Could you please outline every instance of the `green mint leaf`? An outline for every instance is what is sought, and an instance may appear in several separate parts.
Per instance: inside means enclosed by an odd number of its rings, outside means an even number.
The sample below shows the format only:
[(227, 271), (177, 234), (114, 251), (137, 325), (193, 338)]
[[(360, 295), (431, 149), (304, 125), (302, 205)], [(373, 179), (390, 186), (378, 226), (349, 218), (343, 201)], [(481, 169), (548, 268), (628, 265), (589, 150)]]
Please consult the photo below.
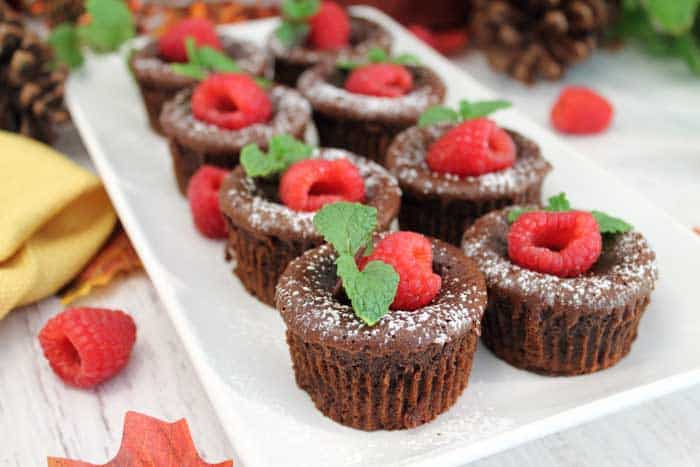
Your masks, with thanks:
[(287, 135), (278, 135), (271, 138), (269, 142), (269, 150), (266, 155), (256, 144), (250, 144), (244, 147), (241, 153), (240, 161), (246, 173), (250, 177), (266, 177), (283, 171), (294, 163), (310, 157), (313, 152), (313, 148)]
[(256, 83), (257, 84), (261, 87), (265, 89), (267, 89), (271, 88), (274, 84), (272, 80), (263, 77), (259, 77), (255, 76), (253, 78)]
[(125, 2), (121, 0), (87, 0), (85, 4), (86, 10), (90, 17), (90, 24), (79, 26), (78, 31), (82, 42), (96, 52), (110, 52), (116, 50), (126, 41), (135, 35), (135, 24), (131, 13)]
[(343, 60), (336, 62), (336, 66), (338, 69), (345, 70), (352, 70), (361, 66), (361, 64), (357, 62), (348, 60), (342, 61)]
[(223, 53), (215, 49), (208, 46), (204, 46), (197, 49), (197, 55), (199, 63), (204, 67), (210, 70), (220, 72), (237, 72), (241, 70), (236, 61)]
[(207, 76), (208, 72), (204, 68), (199, 65), (191, 63), (174, 63), (170, 65), (171, 70), (177, 74), (189, 77), (198, 80), (202, 80)]
[(392, 62), (396, 64), (407, 66), (417, 66), (421, 64), (420, 59), (416, 55), (404, 53), (393, 58)]
[(601, 234), (616, 234), (625, 233), (633, 229), (633, 227), (622, 219), (616, 218), (602, 212), (593, 210), (591, 213), (596, 220), (599, 226)]
[(460, 115), (454, 110), (445, 106), (436, 105), (430, 107), (423, 112), (419, 118), (418, 124), (422, 127), (428, 126), (440, 123), (456, 123), (460, 121)]
[(284, 18), (294, 22), (300, 22), (305, 21), (317, 13), (320, 7), (320, 0), (283, 0), (281, 7), (282, 15)]
[(392, 266), (380, 261), (370, 261), (360, 272), (352, 255), (342, 255), (337, 259), (337, 274), (341, 279), (346, 293), (351, 302), (355, 314), (369, 326), (376, 324), (383, 316), (387, 314), (396, 294), (399, 281), (399, 276)]
[(302, 23), (295, 23), (284, 21), (275, 29), (275, 34), (280, 42), (286, 47), (290, 47), (301, 42), (303, 38), (308, 34), (309, 30), (308, 24)]
[(199, 51), (196, 42), (196, 38), (189, 36), (185, 40), (185, 46), (187, 58), (189, 63), (194, 65), (203, 66), (203, 64), (200, 60)]
[(377, 225), (377, 212), (376, 208), (356, 203), (339, 202), (323, 206), (314, 217), (314, 224), (317, 232), (321, 234), (327, 242), (331, 243), (340, 256), (346, 255), (353, 257), (360, 248), (369, 246), (372, 242), (372, 235)]
[(462, 120), (469, 120), (485, 116), (499, 110), (511, 107), (511, 103), (504, 100), (482, 101), (470, 102), (466, 100), (461, 100), (459, 107), (459, 112)]
[(653, 23), (669, 34), (678, 35), (682, 34), (690, 30), (693, 25), (700, 0), (647, 0), (643, 3)]
[(521, 215), (527, 212), (530, 212), (534, 210), (533, 208), (514, 208), (509, 211), (507, 216), (507, 220), (509, 224), (511, 224), (517, 220)]
[(367, 54), (367, 58), (370, 63), (383, 63), (388, 61), (389, 57), (386, 51), (378, 47), (374, 47), (369, 50)]
[(55, 55), (55, 59), (57, 63), (66, 65), (70, 68), (74, 68), (79, 66), (83, 63), (84, 59), (80, 46), (79, 37), (75, 27), (67, 23), (64, 23), (54, 28), (49, 37), (48, 41), (52, 47)]
[(564, 192), (562, 192), (557, 195), (548, 198), (548, 205), (544, 210), (555, 212), (562, 212), (571, 210), (571, 206)]

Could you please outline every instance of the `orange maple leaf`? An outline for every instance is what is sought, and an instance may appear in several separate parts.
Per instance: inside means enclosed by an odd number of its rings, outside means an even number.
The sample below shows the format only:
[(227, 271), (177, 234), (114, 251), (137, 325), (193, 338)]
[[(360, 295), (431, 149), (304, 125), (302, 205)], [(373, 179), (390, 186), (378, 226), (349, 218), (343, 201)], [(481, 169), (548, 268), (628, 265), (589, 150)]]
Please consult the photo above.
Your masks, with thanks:
[(125, 419), (122, 443), (117, 456), (109, 462), (100, 466), (80, 461), (48, 457), (48, 467), (197, 467), (232, 467), (234, 462), (230, 460), (215, 464), (210, 464), (203, 461), (198, 454), (192, 440), (187, 422), (183, 419), (173, 423), (167, 423), (151, 417), (135, 412), (127, 412)]
[(119, 229), (76, 278), (73, 282), (73, 286), (63, 294), (61, 300), (63, 304), (67, 305), (79, 298), (89, 294), (94, 288), (108, 284), (117, 276), (142, 267), (140, 260), (129, 239), (123, 229)]

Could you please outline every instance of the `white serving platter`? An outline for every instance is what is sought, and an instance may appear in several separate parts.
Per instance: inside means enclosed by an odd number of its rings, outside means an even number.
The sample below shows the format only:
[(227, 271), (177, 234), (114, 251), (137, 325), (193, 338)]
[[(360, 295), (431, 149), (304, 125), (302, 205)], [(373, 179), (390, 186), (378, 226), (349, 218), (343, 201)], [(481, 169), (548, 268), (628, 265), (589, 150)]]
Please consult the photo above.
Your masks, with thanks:
[[(626, 218), (647, 236), (657, 253), (661, 276), (632, 353), (616, 367), (596, 374), (570, 378), (549, 378), (517, 370), (497, 359), (481, 346), (477, 352), (469, 387), (451, 410), (426, 426), (399, 432), (363, 432), (343, 427), (322, 416), (305, 393), (296, 387), (284, 335), (284, 325), (276, 312), (248, 296), (224, 260), (223, 244), (202, 238), (193, 228), (186, 200), (177, 192), (166, 142), (150, 130), (138, 90), (127, 70), (123, 56), (90, 57), (83, 68), (71, 76), (66, 90), (69, 108), (115, 206), (158, 291), (234, 447), (236, 464), (251, 467), (303, 466), (307, 467), (394, 466), (457, 466), (660, 395), (700, 382), (700, 321), (697, 273), (700, 269), (700, 243), (685, 228), (638, 193), (624, 186), (619, 180), (567, 146), (550, 132), (534, 124), (515, 108), (495, 115), (498, 121), (535, 139), (555, 168), (545, 184), (546, 195), (565, 190), (578, 205), (604, 210)], [(372, 9), (360, 7), (354, 12), (380, 22), (395, 35), (395, 51), (412, 51), (441, 75), (449, 87), (448, 100), (452, 105), (462, 98), (479, 99), (496, 97), (484, 86), (418, 41), (391, 19)], [(272, 19), (225, 28), (225, 32), (261, 43), (276, 23)]]

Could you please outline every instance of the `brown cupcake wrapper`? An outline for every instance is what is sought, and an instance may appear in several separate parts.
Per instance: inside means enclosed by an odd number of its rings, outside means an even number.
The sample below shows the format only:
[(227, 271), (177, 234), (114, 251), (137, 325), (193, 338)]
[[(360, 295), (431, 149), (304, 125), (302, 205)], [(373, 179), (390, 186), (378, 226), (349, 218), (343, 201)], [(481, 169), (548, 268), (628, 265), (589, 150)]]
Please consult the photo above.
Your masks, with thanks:
[(489, 300), (482, 324), (482, 341), (495, 355), (516, 367), (545, 375), (568, 376), (591, 373), (611, 367), (628, 354), (636, 337), (639, 323), (650, 300), (649, 294), (625, 306), (608, 312), (579, 313), (553, 310), (545, 306), (514, 301), (489, 290)]
[(142, 96), (145, 105), (150, 126), (156, 132), (162, 135), (163, 131), (160, 122), (160, 114), (165, 103), (173, 98), (182, 88), (171, 88), (163, 86), (153, 86), (142, 82), (138, 82), (140, 92)]
[(539, 204), (541, 200), (541, 191), (542, 181), (517, 195), (510, 195), (494, 199), (469, 201), (465, 200), (454, 200), (446, 202), (435, 198), (419, 197), (405, 190), (402, 197), (402, 204), (399, 216), (399, 223), (402, 230), (414, 231), (443, 240), (457, 246), (461, 244), (464, 232), (480, 217), (492, 211), (504, 208), (513, 205)]
[(227, 254), (236, 260), (236, 266), (233, 272), (240, 280), (248, 292), (267, 304), (274, 307), (275, 288), (279, 279), (289, 262), (301, 255), (307, 250), (320, 245), (322, 241), (295, 241), (285, 240), (277, 237), (256, 235), (234, 225), (233, 225), (227, 217), (228, 233)]
[(173, 163), (173, 168), (179, 190), (185, 196), (187, 192), (187, 187), (190, 179), (202, 165), (211, 165), (226, 169), (234, 169), (238, 164), (239, 158), (239, 154), (222, 154), (208, 153), (194, 150), (183, 145), (173, 138), (168, 141)]
[(333, 147), (345, 149), (384, 165), (386, 153), (395, 136), (406, 128), (405, 126), (385, 124), (377, 122), (360, 121), (327, 115), (315, 110), (314, 117), (321, 145), (325, 147)]
[(397, 352), (388, 355), (374, 356), (363, 353), (352, 353), (315, 343), (309, 343), (287, 330), (287, 340), (298, 386), (309, 394), (318, 409), (325, 415), (337, 422), (353, 428), (365, 430), (392, 430), (412, 428), (429, 422), (452, 406), (467, 386), (478, 338), (475, 332), (470, 332), (443, 345), (433, 345), (423, 352), (403, 354)]

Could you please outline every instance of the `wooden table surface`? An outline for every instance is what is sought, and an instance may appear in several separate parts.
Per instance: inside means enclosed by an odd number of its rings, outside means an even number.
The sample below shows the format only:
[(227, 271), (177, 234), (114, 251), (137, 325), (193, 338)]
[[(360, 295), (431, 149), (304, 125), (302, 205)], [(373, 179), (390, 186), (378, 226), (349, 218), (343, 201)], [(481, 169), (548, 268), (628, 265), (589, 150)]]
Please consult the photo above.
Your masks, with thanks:
[[(45, 322), (62, 308), (55, 297), (15, 311), (0, 323), (0, 466), (45, 466), (46, 456), (64, 456), (102, 464), (117, 454), (125, 412), (131, 409), (170, 421), (186, 417), (201, 455), (210, 462), (221, 461), (235, 455), (178, 339), (172, 325), (146, 274), (137, 272), (83, 300), (83, 304), (139, 310), (138, 339), (131, 363), (114, 379), (92, 391), (70, 389), (61, 383), (49, 368), (40, 351), (36, 335)], [(612, 99), (618, 111), (614, 127), (601, 137), (571, 139), (572, 144), (637, 187), (688, 226), (700, 224), (700, 114), (700, 80), (690, 77), (678, 63), (652, 62), (633, 51), (615, 55), (603, 54), (571, 73), (566, 81), (594, 86)], [(481, 467), (573, 466), (700, 466), (700, 387), (696, 387), (507, 451), (474, 464)], [(548, 109), (561, 84), (546, 84), (529, 89), (491, 73), (480, 58), (472, 54), (458, 58), (459, 64), (546, 126)], [(75, 132), (63, 135), (59, 146), (76, 160), (89, 165), (88, 158)]]

